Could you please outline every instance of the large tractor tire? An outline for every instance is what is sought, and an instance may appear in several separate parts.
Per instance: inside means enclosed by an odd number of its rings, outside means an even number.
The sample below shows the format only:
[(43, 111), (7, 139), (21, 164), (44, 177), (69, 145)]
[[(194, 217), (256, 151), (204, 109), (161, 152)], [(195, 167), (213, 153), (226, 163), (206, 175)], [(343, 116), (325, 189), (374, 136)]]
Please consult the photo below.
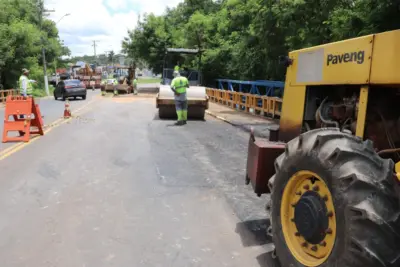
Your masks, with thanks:
[(365, 141), (335, 129), (316, 129), (303, 134), (288, 143), (284, 153), (275, 160), (276, 174), (270, 179), (271, 201), (267, 208), (270, 212), (271, 224), (269, 231), (275, 245), (276, 254), (282, 266), (293, 267), (315, 266), (332, 267), (367, 267), (400, 266), (400, 217), (399, 198), (396, 193), (393, 161), (380, 158), (375, 152), (371, 141)]

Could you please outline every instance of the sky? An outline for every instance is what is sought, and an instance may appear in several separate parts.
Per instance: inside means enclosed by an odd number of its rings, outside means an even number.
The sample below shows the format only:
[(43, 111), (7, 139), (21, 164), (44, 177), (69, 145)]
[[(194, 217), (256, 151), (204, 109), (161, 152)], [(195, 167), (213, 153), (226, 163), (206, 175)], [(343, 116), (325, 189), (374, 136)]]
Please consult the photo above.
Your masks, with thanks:
[[(128, 29), (135, 29), (139, 15), (143, 16), (144, 13), (153, 13), (160, 16), (164, 11), (166, 7), (174, 7), (184, 0), (45, 0), (45, 6), (47, 10), (54, 10), (48, 18), (55, 21), (59, 30), (59, 36), (69, 48), (73, 56), (94, 55), (93, 41), (96, 40), (96, 54), (102, 54), (106, 51), (113, 50), (115, 54), (120, 53), (121, 47), (121, 42), (127, 35)], [(65, 13), (70, 15), (64, 17)]]

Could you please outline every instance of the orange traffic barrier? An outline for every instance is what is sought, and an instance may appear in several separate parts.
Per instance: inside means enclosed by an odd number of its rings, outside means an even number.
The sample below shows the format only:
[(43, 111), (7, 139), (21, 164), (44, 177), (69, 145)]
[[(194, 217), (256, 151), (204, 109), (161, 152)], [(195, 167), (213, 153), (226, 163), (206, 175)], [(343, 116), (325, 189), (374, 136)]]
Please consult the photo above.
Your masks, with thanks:
[[(33, 97), (13, 96), (8, 96), (6, 100), (6, 104), (5, 113), (3, 134), (2, 143), (20, 141), (29, 142), (31, 134), (37, 134), (44, 135), (43, 126), (43, 122), (39, 107), (34, 101)], [(19, 136), (8, 136), (8, 132), (19, 132)], [(33, 130), (32, 131), (31, 127), (38, 128)], [(9, 120), (11, 116), (14, 120)]]
[(209, 88), (206, 88), (206, 92), (211, 102), (222, 104), (234, 109), (253, 114), (265, 116), (273, 118), (279, 117), (281, 114), (282, 99), (277, 97), (270, 97), (239, 92)]
[(68, 98), (65, 103), (64, 116), (65, 120), (66, 119), (71, 117), (71, 114), (69, 101)]
[(7, 90), (0, 90), (0, 102), (5, 102), (7, 97), (7, 96), (12, 95), (16, 95), (18, 94), (18, 90), (14, 89), (9, 89)]

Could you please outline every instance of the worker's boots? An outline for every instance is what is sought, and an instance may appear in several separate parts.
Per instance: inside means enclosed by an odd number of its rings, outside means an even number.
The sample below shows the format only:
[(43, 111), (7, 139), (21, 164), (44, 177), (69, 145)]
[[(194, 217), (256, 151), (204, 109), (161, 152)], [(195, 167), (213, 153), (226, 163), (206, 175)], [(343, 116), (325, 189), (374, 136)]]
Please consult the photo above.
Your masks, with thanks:
[(187, 123), (183, 122), (185, 121), (180, 120), (178, 121), (173, 125), (180, 126), (181, 126)]

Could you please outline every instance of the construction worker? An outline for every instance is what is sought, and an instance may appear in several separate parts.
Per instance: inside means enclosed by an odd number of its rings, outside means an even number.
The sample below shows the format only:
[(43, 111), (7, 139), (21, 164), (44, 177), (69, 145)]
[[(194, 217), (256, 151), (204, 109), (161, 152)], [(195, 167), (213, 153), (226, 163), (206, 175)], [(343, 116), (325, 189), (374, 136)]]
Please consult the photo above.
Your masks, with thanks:
[(175, 103), (178, 120), (175, 124), (175, 125), (182, 126), (180, 125), (185, 125), (187, 120), (187, 110), (188, 106), (187, 102), (186, 89), (189, 88), (189, 82), (187, 78), (183, 76), (180, 76), (180, 75), (179, 71), (174, 71), (173, 76), (174, 74), (174, 78), (171, 83), (171, 88), (172, 90), (175, 94)]
[(105, 88), (107, 84), (107, 80), (106, 79), (102, 79), (101, 84), (101, 94), (102, 96), (106, 95), (106, 93)]
[(137, 78), (135, 77), (133, 81), (133, 85), (134, 95), (137, 95)]
[(123, 84), (124, 80), (124, 77), (122, 76), (118, 78), (118, 82), (117, 79), (114, 79), (114, 96), (117, 96), (118, 94), (118, 87), (117, 89), (118, 84)]
[[(24, 68), (22, 70), (22, 74), (19, 79), (19, 87), (20, 95), (26, 97), (30, 96), (31, 98), (33, 94), (33, 89), (32, 82), (28, 77), (30, 72), (29, 71), (28, 69)], [(22, 118), (25, 116), (21, 115), (20, 114), (20, 118)], [(43, 113), (41, 117), (44, 118), (44, 117)], [(36, 83), (36, 81), (32, 81), (35, 83)]]
[(29, 69), (28, 71), (25, 67), (23, 70), (22, 68), (22, 74), (19, 79), (19, 85), (20, 93), (21, 95), (26, 97), (28, 96), (32, 96), (33, 90), (32, 84), (28, 77), (29, 75)]
[(174, 72), (179, 72), (180, 70), (179, 63), (178, 61), (174, 68)]

